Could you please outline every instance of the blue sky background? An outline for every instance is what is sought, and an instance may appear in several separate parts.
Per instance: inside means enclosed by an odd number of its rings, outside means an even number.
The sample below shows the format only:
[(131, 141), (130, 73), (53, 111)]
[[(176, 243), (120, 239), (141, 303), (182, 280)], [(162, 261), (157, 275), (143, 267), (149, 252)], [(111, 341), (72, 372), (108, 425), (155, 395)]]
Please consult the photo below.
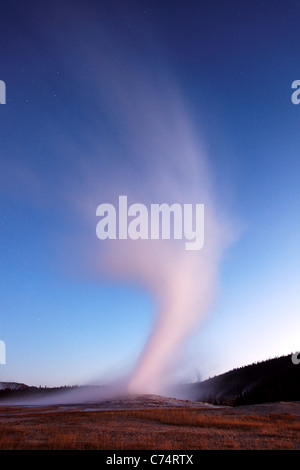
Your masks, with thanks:
[[(121, 175), (131, 170), (142, 178), (143, 165), (129, 151), (128, 141), (134, 141), (118, 111), (118, 100), (128, 88), (133, 98), (136, 80), (145, 85), (176, 84), (209, 159), (219, 200), (241, 227), (239, 236), (225, 253), (221, 268), (218, 295), (201, 328), (195, 332), (184, 348), (181, 380), (211, 376), (238, 366), (299, 350), (300, 312), (299, 286), (300, 224), (300, 108), (291, 103), (292, 82), (300, 78), (299, 1), (213, 0), (209, 2), (184, 1), (26, 1), (2, 0), (0, 7), (0, 79), (6, 82), (8, 103), (0, 108), (0, 339), (6, 342), (8, 364), (0, 366), (0, 380), (19, 381), (35, 385), (56, 385), (80, 383), (96, 378), (104, 381), (124, 373), (135, 363), (151, 329), (155, 307), (153, 300), (141, 287), (100, 280), (79, 270), (75, 240), (79, 236), (87, 246), (96, 234), (88, 224), (84, 226), (72, 202), (86, 190), (84, 168), (88, 174), (95, 165), (108, 186), (116, 170)], [(90, 201), (94, 211), (100, 202), (101, 191)], [(125, 104), (130, 117), (130, 103)], [(153, 155), (153, 166), (159, 164)]]

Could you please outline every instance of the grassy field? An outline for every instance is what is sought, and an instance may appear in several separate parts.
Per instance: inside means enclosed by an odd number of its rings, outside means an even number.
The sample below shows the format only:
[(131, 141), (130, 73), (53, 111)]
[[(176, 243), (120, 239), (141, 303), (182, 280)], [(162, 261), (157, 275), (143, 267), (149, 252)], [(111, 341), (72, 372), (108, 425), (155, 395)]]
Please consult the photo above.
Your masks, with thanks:
[(40, 408), (4, 407), (0, 408), (0, 449), (35, 449), (58, 450), (86, 449), (123, 450), (164, 450), (231, 449), (300, 449), (300, 422), (299, 415), (289, 412), (284, 409), (263, 408), (257, 407), (250, 407), (207, 409), (201, 407), (189, 409), (182, 408), (129, 410), (60, 410), (56, 407)]

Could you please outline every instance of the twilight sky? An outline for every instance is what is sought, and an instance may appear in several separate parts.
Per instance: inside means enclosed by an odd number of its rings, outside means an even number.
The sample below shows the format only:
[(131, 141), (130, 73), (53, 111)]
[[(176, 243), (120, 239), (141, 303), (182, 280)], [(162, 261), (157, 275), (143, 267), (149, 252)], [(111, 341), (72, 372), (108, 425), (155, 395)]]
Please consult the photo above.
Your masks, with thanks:
[[(133, 245), (111, 245), (111, 261), (116, 267), (112, 276), (104, 269), (106, 245), (96, 238), (96, 207), (103, 202), (116, 203), (119, 195), (127, 194), (132, 203), (205, 202), (209, 214), (211, 204), (228, 229), (230, 242), (223, 250), (218, 263), (213, 300), (178, 352), (177, 380), (188, 380), (211, 376), (239, 366), (299, 350), (300, 346), (300, 258), (300, 106), (292, 104), (292, 82), (300, 79), (299, 1), (213, 0), (208, 2), (186, 1), (42, 0), (2, 0), (0, 6), (0, 79), (6, 83), (6, 105), (0, 105), (0, 338), (6, 343), (7, 363), (0, 366), (0, 380), (48, 386), (111, 380), (131, 370), (138, 360), (153, 326), (157, 304), (148, 283), (168, 271), (183, 273), (177, 257), (166, 255), (164, 247), (157, 255)], [(201, 287), (208, 276), (205, 268), (193, 276), (193, 288)], [(209, 249), (214, 250), (216, 233), (210, 226), (206, 240)]]

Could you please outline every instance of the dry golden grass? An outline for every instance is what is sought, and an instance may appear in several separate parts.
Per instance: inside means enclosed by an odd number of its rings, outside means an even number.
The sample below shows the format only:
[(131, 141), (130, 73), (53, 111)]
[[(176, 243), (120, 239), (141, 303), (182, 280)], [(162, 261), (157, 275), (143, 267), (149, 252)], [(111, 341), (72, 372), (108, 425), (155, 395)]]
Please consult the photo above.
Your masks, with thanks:
[(227, 449), (300, 449), (299, 436), (300, 424), (298, 415), (284, 413), (246, 413), (240, 408), (210, 409), (185, 408), (106, 411), (82, 411), (78, 410), (58, 411), (54, 409), (25, 409), (0, 408), (0, 449), (40, 449), (59, 450), (88, 449), (121, 450), (168, 450)]

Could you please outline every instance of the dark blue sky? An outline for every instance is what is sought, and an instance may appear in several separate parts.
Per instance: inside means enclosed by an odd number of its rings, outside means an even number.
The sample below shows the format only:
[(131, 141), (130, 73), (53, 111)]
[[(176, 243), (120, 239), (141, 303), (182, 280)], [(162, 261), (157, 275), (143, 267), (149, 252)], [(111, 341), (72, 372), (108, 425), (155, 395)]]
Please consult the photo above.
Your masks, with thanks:
[[(91, 274), (79, 274), (84, 247), (95, 243), (94, 227), (84, 223), (79, 207), (84, 204), (90, 218), (103, 197), (102, 187), (109, 187), (113, 198), (123, 190), (122, 181), (128, 177), (142, 181), (145, 174), (163, 173), (161, 157), (151, 154), (151, 149), (160, 148), (158, 130), (165, 119), (172, 121), (176, 107), (170, 97), (179, 95), (193, 128), (208, 157), (213, 176), (216, 197), (221, 211), (226, 210), (241, 228), (240, 235), (226, 253), (220, 274), (220, 291), (218, 299), (203, 327), (192, 341), (193, 363), (204, 375), (229, 369), (234, 366), (299, 349), (299, 300), (297, 294), (299, 271), (300, 108), (291, 103), (291, 83), (300, 77), (299, 1), (213, 0), (208, 2), (188, 1), (25, 1), (3, 0), (0, 7), (0, 79), (6, 82), (8, 104), (0, 107), (0, 182), (1, 186), (0, 279), (0, 338), (7, 343), (7, 364), (0, 369), (0, 379), (47, 384), (80, 381), (114, 367), (123, 369), (134, 362), (151, 328), (153, 312), (152, 300), (141, 289), (97, 282)], [(156, 107), (152, 94), (160, 97), (160, 108)], [(151, 110), (147, 115), (145, 103), (149, 103)], [(77, 237), (83, 250), (78, 253)]]

